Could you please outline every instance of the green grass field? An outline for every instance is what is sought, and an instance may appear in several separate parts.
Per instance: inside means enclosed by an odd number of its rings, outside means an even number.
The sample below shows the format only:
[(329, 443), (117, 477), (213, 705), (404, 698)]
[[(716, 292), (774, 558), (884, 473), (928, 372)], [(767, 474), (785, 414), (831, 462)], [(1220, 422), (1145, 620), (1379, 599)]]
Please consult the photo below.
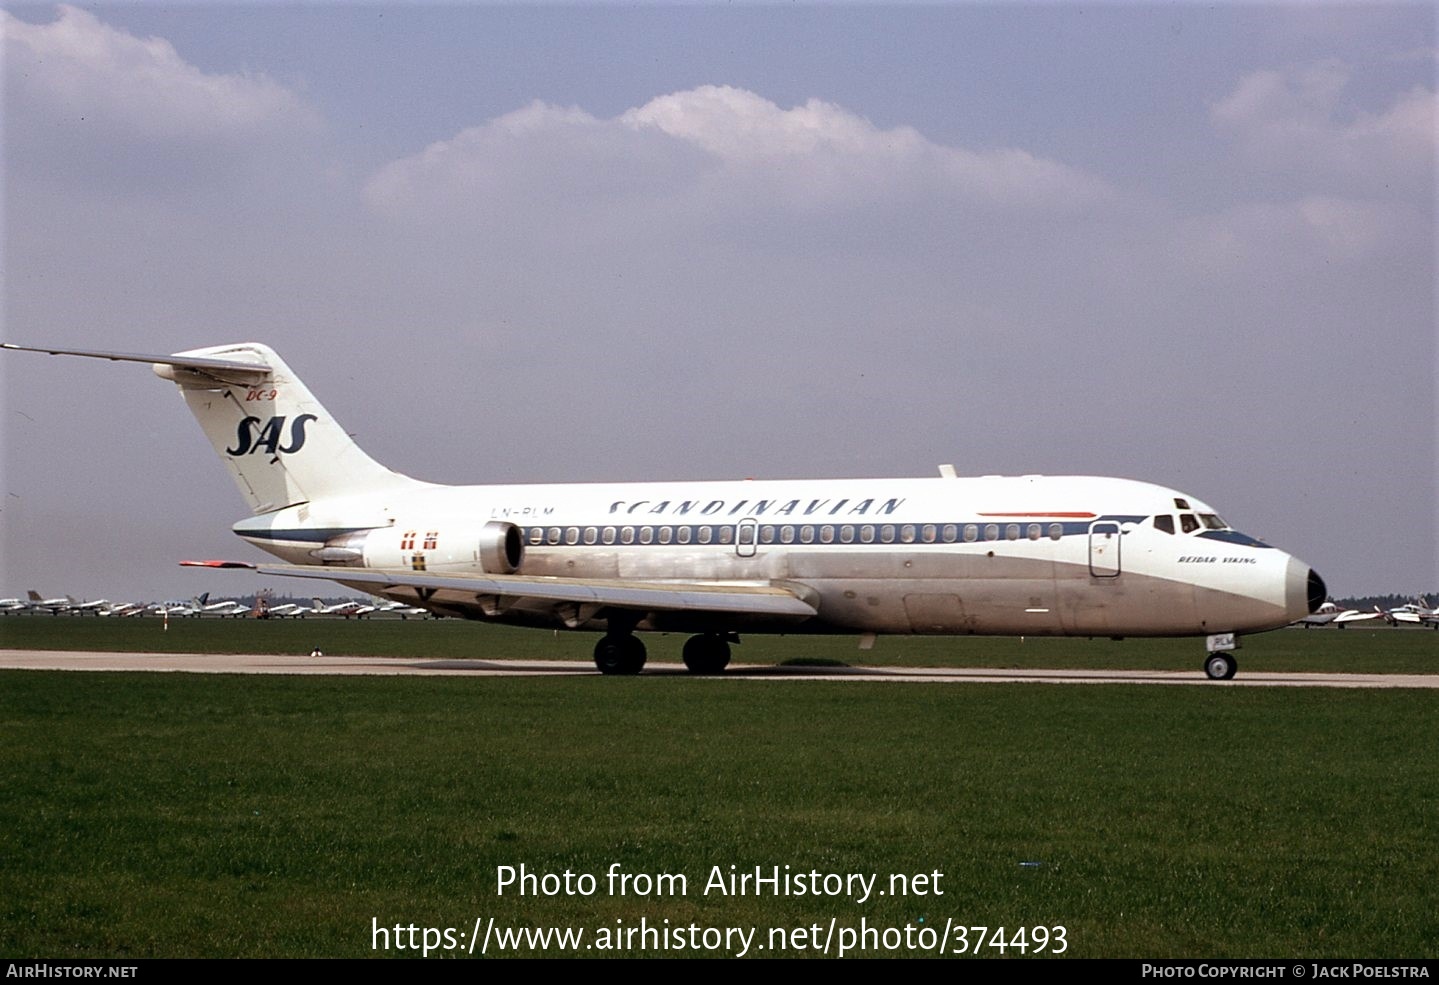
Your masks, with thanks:
[[(0, 951), (7, 956), (358, 956), (371, 954), (373, 922), (470, 930), (477, 916), (511, 926), (599, 929), (669, 921), (675, 926), (771, 928), (868, 926), (1064, 926), (1070, 956), (1433, 956), (1439, 949), (1439, 770), (1439, 721), (1431, 692), (1111, 686), (836, 684), (656, 677), (508, 679), (326, 678), (0, 672)], [(942, 872), (943, 896), (736, 898), (702, 892), (712, 866), (879, 875)], [(1387, 649), (1435, 644), (1423, 631), (1278, 632), (1249, 641), (1247, 669), (1260, 666), (1261, 643), (1274, 642), (1273, 661), (1303, 660), (1309, 647), (1336, 647), (1311, 659), (1377, 665), (1419, 658)], [(1152, 657), (1153, 641), (885, 641), (870, 656), (920, 662), (900, 645), (1009, 645), (1004, 661), (1043, 642), (1053, 658), (1106, 667), (1113, 651)], [(495, 645), (497, 658), (522, 638), (545, 650), (555, 636), (445, 623), (400, 625), (427, 657), (441, 645)], [(531, 871), (599, 876), (594, 897), (498, 895), (497, 868), (524, 864)], [(627, 873), (686, 875), (685, 895), (609, 896), (602, 876), (616, 862)], [(782, 660), (792, 644), (834, 646), (853, 663), (852, 640), (762, 640)], [(0, 622), (12, 647), (11, 626), (53, 621), (44, 616)], [(1182, 641), (1182, 667), (1196, 667), (1195, 641)], [(587, 656), (587, 637), (559, 637), (579, 649), (561, 656)]]

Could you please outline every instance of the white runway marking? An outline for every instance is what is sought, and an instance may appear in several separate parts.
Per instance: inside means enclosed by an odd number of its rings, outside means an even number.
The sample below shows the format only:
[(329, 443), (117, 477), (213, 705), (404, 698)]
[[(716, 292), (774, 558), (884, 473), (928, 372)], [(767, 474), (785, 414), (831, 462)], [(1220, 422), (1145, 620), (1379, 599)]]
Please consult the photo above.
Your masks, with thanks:
[[(473, 660), (237, 654), (181, 654), (0, 650), (0, 669), (316, 675), (441, 676), (600, 676), (592, 663), (570, 661)], [(1025, 670), (994, 668), (805, 667), (801, 666), (735, 665), (713, 679), (878, 682), (966, 683), (1135, 684), (1199, 685), (1216, 687), (1439, 688), (1439, 675), (1385, 674), (1284, 673), (1243, 670), (1229, 682), (1210, 682), (1201, 671), (1094, 670), (1089, 669)], [(690, 676), (681, 663), (649, 663), (642, 676)]]

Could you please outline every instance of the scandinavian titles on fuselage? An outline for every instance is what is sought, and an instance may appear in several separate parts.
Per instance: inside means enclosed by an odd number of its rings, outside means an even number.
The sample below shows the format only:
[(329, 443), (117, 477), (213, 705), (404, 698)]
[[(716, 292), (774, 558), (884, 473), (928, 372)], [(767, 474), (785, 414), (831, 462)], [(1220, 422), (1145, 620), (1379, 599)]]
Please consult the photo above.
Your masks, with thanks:
[[(749, 517), (772, 516), (836, 516), (891, 515), (898, 511), (906, 501), (905, 497), (817, 499), (775, 497), (760, 499), (742, 499), (732, 502), (725, 499), (699, 499), (617, 500), (609, 504), (607, 511), (610, 515), (742, 516)], [(491, 507), (489, 515), (492, 520), (554, 515), (556, 506), (527, 504)]]
[(608, 512), (612, 514), (622, 513), (628, 515), (637, 513), (687, 515), (693, 513), (704, 516), (723, 515), (730, 516), (795, 515), (889, 515), (897, 511), (905, 502), (905, 498), (891, 498), (879, 501), (874, 496), (855, 501), (848, 498), (834, 499), (786, 499), (778, 497), (770, 499), (742, 499), (732, 504), (722, 499), (702, 500), (644, 500), (632, 501), (618, 500), (611, 503)]

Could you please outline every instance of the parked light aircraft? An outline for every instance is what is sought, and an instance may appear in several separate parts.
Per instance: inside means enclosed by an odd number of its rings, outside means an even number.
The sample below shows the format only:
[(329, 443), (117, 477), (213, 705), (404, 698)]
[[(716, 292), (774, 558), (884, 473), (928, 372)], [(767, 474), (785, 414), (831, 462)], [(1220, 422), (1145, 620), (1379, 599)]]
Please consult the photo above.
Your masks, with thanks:
[(67, 611), (75, 605), (74, 599), (69, 597), (58, 597), (47, 599), (42, 598), (38, 592), (32, 589), (27, 592), (28, 599), (27, 606), (32, 609), (47, 609), (53, 614), (57, 614), (62, 611)]
[(206, 616), (235, 617), (251, 615), (254, 611), (253, 607), (233, 599), (210, 602), (206, 595), (201, 596), (202, 605), (201, 614)]
[[(411, 616), (429, 616), (434, 615), (431, 611), (421, 607), (406, 605), (400, 601), (387, 600), (376, 604), (373, 612), (385, 615), (396, 615), (403, 620)], [(362, 617), (369, 613), (361, 613)]]
[(98, 610), (98, 615), (106, 617), (130, 617), (143, 615), (145, 608), (138, 603), (122, 602), (120, 603), (111, 603)]
[(1439, 607), (1430, 607), (1427, 598), (1419, 597), (1414, 602), (1389, 610), (1385, 615), (1391, 622), (1396, 624), (1400, 622), (1419, 625), (1439, 629)]
[(311, 609), (308, 614), (315, 615), (340, 615), (348, 618), (361, 612), (368, 613), (374, 611), (375, 607), (361, 602), (350, 600), (328, 605), (321, 599), (313, 596)]
[[(297, 617), (302, 618), (311, 611), (298, 603), (287, 603), (276, 605), (271, 605), (263, 601), (258, 607), (258, 614), (260, 618), (278, 618)], [(249, 566), (241, 563), (234, 566)]]
[(71, 598), (70, 611), (82, 614), (89, 612), (98, 614), (107, 611), (116, 604), (107, 599), (101, 599), (92, 601), (80, 602), (76, 602)]
[(1208, 637), (1204, 671), (1215, 680), (1234, 676), (1237, 635), (1279, 628), (1316, 611), (1327, 597), (1323, 580), (1302, 561), (1233, 529), (1193, 495), (1143, 482), (1116, 478), (1039, 476), (960, 478), (946, 465), (937, 478), (445, 486), (417, 480), (382, 467), (359, 448), (273, 350), (259, 343), (240, 343), (158, 355), (38, 348), (31, 351), (150, 363), (158, 376), (175, 383), (238, 485), (254, 515), (233, 524), (233, 532), (288, 564), (211, 561), (196, 564), (252, 567), (265, 574), (318, 578), (445, 615), (601, 632), (593, 657), (603, 673), (637, 674), (647, 658), (638, 630), (694, 633), (683, 648), (684, 662), (697, 673), (722, 671), (739, 632), (901, 634)]
[(1325, 602), (1310, 614), (1295, 622), (1294, 625), (1301, 625), (1306, 628), (1333, 624), (1341, 628), (1352, 622), (1381, 618), (1383, 614), (1378, 611), (1365, 612), (1353, 609), (1344, 609), (1331, 600)]
[(168, 618), (188, 618), (200, 616), (200, 609), (194, 600), (187, 602), (179, 600), (168, 600), (163, 602), (153, 603), (147, 607), (146, 611), (153, 614)]

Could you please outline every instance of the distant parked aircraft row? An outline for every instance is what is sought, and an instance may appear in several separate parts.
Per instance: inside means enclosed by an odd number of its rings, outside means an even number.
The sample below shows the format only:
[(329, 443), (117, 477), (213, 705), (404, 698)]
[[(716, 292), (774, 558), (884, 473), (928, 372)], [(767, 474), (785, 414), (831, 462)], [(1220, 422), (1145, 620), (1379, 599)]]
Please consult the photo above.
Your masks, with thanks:
[[(393, 601), (368, 602), (352, 600), (329, 604), (315, 596), (308, 607), (298, 603), (268, 604), (262, 599), (254, 605), (234, 599), (210, 601), (207, 593), (188, 601), (171, 601), (146, 604), (101, 600), (78, 602), (72, 597), (42, 598), (35, 590), (29, 590), (27, 599), (12, 598), (0, 599), (0, 613), (47, 611), (51, 613), (92, 614), (100, 616), (236, 617), (281, 618), (320, 616), (340, 616), (346, 618), (362, 618), (377, 614), (404, 618), (432, 615), (427, 610)], [(1420, 596), (1411, 603), (1385, 610), (1378, 606), (1368, 611), (1342, 607), (1332, 600), (1327, 601), (1314, 612), (1291, 625), (1307, 628), (1332, 625), (1341, 628), (1355, 622), (1382, 620), (1390, 625), (1416, 625), (1439, 630), (1439, 607), (1431, 606), (1427, 598)]]
[(1370, 611), (1343, 608), (1331, 600), (1327, 601), (1313, 613), (1292, 624), (1305, 627), (1334, 625), (1342, 628), (1350, 623), (1377, 619), (1381, 619), (1391, 625), (1410, 624), (1439, 629), (1439, 608), (1431, 607), (1427, 599), (1421, 596), (1413, 602), (1387, 610), (1376, 607)]
[(271, 618), (322, 616), (365, 617), (376, 614), (403, 618), (431, 615), (427, 610), (392, 601), (370, 603), (351, 601), (328, 605), (314, 597), (309, 607), (294, 602), (271, 606), (262, 599), (253, 605), (234, 599), (210, 602), (207, 593), (189, 601), (170, 601), (154, 603), (112, 602), (106, 599), (78, 602), (72, 596), (45, 598), (32, 589), (26, 599), (12, 598), (0, 599), (0, 613), (41, 612), (121, 617), (155, 616), (181, 618), (213, 616)]

